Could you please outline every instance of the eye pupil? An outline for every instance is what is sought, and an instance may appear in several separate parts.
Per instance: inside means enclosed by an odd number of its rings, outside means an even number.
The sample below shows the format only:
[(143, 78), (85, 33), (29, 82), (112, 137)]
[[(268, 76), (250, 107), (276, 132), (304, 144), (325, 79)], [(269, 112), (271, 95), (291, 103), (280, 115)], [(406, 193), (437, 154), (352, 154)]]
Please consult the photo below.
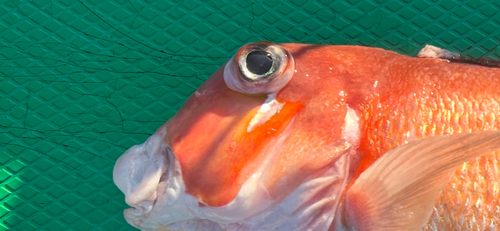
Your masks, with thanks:
[(251, 51), (247, 56), (246, 61), (247, 69), (254, 74), (259, 75), (263, 75), (267, 73), (271, 68), (273, 64), (273, 60), (271, 54), (270, 54), (265, 51)]

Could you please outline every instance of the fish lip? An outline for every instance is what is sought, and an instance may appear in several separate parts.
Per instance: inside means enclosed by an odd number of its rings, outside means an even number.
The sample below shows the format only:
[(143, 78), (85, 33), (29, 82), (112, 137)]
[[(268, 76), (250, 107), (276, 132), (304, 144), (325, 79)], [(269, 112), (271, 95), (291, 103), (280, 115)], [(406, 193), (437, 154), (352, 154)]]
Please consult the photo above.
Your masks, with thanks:
[(132, 207), (124, 210), (124, 216), (126, 221), (133, 226), (139, 229), (151, 230), (156, 227), (150, 225), (151, 216), (154, 219), (156, 213), (172, 206), (178, 202), (180, 196), (185, 192), (180, 165), (175, 155), (171, 149), (169, 144), (163, 141), (163, 147), (160, 152), (155, 154), (163, 159), (165, 164), (161, 169), (161, 175), (159, 179), (153, 182), (156, 186), (151, 191), (152, 197), (146, 198), (142, 201), (135, 201), (135, 204), (126, 203)]
[(168, 144), (163, 141), (166, 134), (166, 130), (163, 126), (143, 143), (132, 147), (119, 157), (115, 164), (113, 171), (113, 180), (115, 184), (125, 195), (125, 202), (135, 210), (128, 210), (129, 214), (125, 213), (125, 218), (130, 218), (129, 222), (134, 226), (143, 219), (140, 219), (141, 215), (149, 213), (153, 208), (158, 196), (158, 187), (163, 180), (169, 178), (170, 171), (173, 167), (174, 162), (171, 158), (175, 158)]

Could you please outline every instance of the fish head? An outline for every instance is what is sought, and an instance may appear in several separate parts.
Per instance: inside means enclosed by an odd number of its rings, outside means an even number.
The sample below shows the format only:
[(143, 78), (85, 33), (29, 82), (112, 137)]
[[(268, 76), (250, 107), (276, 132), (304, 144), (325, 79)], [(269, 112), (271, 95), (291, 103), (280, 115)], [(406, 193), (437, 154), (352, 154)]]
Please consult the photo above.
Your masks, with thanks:
[[(339, 51), (333, 46), (322, 46), (302, 44), (275, 44), (267, 42), (259, 42), (245, 45), (190, 96), (180, 110), (145, 143), (130, 149), (117, 161), (114, 171), (115, 184), (125, 193), (127, 203), (135, 208), (125, 213), (128, 222), (143, 229), (165, 226), (184, 228), (193, 226), (193, 221), (213, 222), (213, 227), (243, 223), (254, 216), (253, 224), (260, 222), (254, 219), (267, 211), (279, 211), (282, 215), (309, 208), (317, 204), (329, 193), (327, 202), (316, 208), (334, 210), (339, 197), (349, 175), (348, 166), (357, 147), (359, 140), (358, 116), (355, 109), (358, 95), (362, 89), (345, 87), (361, 79), (360, 72), (352, 72), (351, 65), (361, 59), (359, 55)], [(285, 202), (294, 205), (287, 211)], [(332, 220), (323, 218), (325, 224)]]

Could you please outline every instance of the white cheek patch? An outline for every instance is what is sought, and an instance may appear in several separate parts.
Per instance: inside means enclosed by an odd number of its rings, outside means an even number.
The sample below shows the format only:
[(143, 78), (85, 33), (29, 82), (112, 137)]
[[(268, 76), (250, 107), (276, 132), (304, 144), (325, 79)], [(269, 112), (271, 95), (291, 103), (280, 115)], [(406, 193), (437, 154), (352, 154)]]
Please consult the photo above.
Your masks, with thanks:
[(248, 127), (247, 128), (247, 132), (251, 132), (257, 127), (263, 124), (276, 114), (279, 113), (285, 104), (286, 103), (281, 103), (276, 100), (276, 94), (269, 94), (266, 100), (261, 106), (255, 115), (250, 122)]
[(348, 106), (347, 107), (347, 111), (342, 131), (343, 138), (349, 143), (351, 144), (351, 147), (355, 147), (356, 149), (359, 144), (360, 136), (361, 136), (360, 132), (359, 121), (359, 117), (357, 116), (355, 111)]

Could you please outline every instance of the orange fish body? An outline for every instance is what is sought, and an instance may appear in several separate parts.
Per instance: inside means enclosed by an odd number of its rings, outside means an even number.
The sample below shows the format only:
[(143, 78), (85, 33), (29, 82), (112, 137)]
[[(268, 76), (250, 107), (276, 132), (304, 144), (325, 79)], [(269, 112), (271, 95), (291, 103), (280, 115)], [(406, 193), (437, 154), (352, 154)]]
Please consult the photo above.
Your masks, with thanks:
[[(355, 46), (324, 46), (301, 44), (274, 44), (262, 42), (246, 45), (226, 64), (214, 73), (187, 101), (180, 111), (142, 145), (133, 147), (116, 162), (114, 173), (115, 184), (126, 194), (126, 202), (133, 207), (125, 211), (126, 220), (139, 229), (228, 230), (407, 230), (495, 230), (500, 221), (498, 157), (491, 152), (500, 148), (500, 135), (497, 131), (500, 120), (500, 69), (454, 63), (442, 59), (409, 57), (381, 49)], [(450, 180), (449, 175), (458, 167), (456, 171)]]
[[(372, 61), (381, 64), (379, 73), (375, 73), (378, 88), (373, 87), (363, 97), (358, 109), (363, 122), (362, 136), (359, 149), (362, 157), (357, 171), (360, 172), (367, 168), (382, 155), (395, 147), (419, 139), (439, 135), (490, 130), (499, 130), (500, 120), (500, 69), (471, 65), (449, 63), (445, 60), (413, 58), (399, 55), (392, 55)], [(455, 173), (439, 197), (433, 209), (433, 213), (426, 226), (426, 230), (478, 230), (497, 230), (500, 224), (499, 213), (500, 205), (499, 201), (500, 166), (497, 155), (490, 155), (465, 163)]]

